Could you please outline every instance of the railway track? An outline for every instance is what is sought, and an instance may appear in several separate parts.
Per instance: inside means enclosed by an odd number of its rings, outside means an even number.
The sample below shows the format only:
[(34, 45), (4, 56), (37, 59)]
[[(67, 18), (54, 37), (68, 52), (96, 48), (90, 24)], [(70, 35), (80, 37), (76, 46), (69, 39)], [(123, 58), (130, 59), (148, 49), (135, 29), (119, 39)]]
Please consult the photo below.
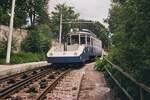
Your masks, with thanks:
[[(59, 71), (58, 68), (54, 69), (53, 68), (51, 69), (46, 69), (48, 70), (41, 69), (43, 70), (37, 69), (40, 71), (32, 75), (30, 75), (24, 79), (18, 81), (11, 85), (0, 90), (0, 99), (12, 100), (12, 99), (19, 100), (45, 100), (43, 99), (50, 100), (58, 100), (56, 99), (63, 100), (79, 100), (81, 85), (84, 74), (85, 73), (84, 70), (80, 69), (73, 69), (75, 70), (69, 69), (59, 68)], [(16, 74), (16, 76), (14, 75), (11, 76), (7, 78), (7, 77), (2, 79), (3, 81), (4, 82), (16, 77), (19, 77), (25, 74), (34, 72), (38, 70), (31, 70), (33, 71), (28, 71), (21, 73)], [(44, 88), (41, 88), (41, 80), (43, 83), (43, 79), (46, 84)], [(36, 93), (32, 88), (32, 91), (28, 92), (27, 91), (31, 90), (31, 89), (33, 86), (35, 91), (36, 89)], [(29, 95), (34, 94), (32, 97)]]
[(84, 75), (84, 71), (74, 70), (68, 70), (63, 73), (56, 79), (41, 93), (36, 100), (45, 100), (43, 99), (50, 100), (77, 100), (79, 99), (79, 95), (81, 87), (82, 80)]
[(8, 76), (6, 76), (2, 78), (0, 78), (0, 93), (6, 88), (13, 86), (13, 84), (16, 84), (23, 81), (25, 79), (29, 77), (31, 77), (36, 74), (48, 69), (49, 69), (49, 66), (44, 66), (42, 67), (33, 69), (19, 73)]
[[(38, 68), (39, 72), (35, 73), (32, 75), (30, 75), (24, 79), (20, 80), (16, 82), (15, 83), (3, 88), (3, 89), (0, 90), (0, 100), (3, 99), (1, 100), (6, 100), (4, 99), (9, 100), (15, 99), (19, 100), (17, 98), (19, 97), (20, 98), (23, 96), (18, 94), (22, 92), (22, 90), (25, 90), (24, 93), (28, 94), (25, 89), (31, 90), (30, 89), (30, 88), (33, 84), (34, 86), (34, 83), (38, 83), (39, 87), (38, 85), (39, 89), (39, 92), (35, 93), (36, 95), (33, 100), (34, 100), (38, 97), (35, 97), (38, 96), (43, 90), (42, 88), (41, 90), (40, 83), (44, 78), (45, 82), (46, 82), (50, 84), (54, 80), (62, 73), (66, 71), (66, 69), (64, 68), (59, 68), (59, 69), (55, 67), (55, 69), (53, 66), (46, 68), (46, 70), (44, 69), (40, 70), (42, 69), (39, 70)], [(6, 82), (10, 79), (17, 77), (21, 77), (20, 76), (25, 74), (26, 72), (26, 74), (30, 72), (32, 73), (33, 72), (38, 70), (31, 70), (33, 71), (28, 71), (21, 73), (13, 75), (9, 77), (3, 78), (2, 80), (3, 82), (7, 81)], [(28, 99), (24, 99), (27, 100), (31, 100), (27, 98), (29, 97), (25, 97)]]
[(62, 78), (68, 73), (69, 73), (70, 70), (68, 70), (63, 73), (49, 85), (48, 88), (45, 89), (37, 98), (37, 100), (43, 100), (47, 94), (49, 91), (50, 93), (50, 89), (51, 91), (54, 87), (55, 89), (55, 86), (59, 83), (57, 82), (61, 81)]
[(83, 81), (83, 78), (85, 73), (83, 73), (81, 77), (78, 89), (77, 93), (76, 100), (79, 100), (80, 93), (81, 89), (81, 85)]
[(8, 81), (9, 79), (13, 79), (17, 77), (19, 77), (25, 74), (28, 74), (34, 71), (46, 69), (44, 68), (47, 68), (47, 66), (43, 66), (43, 67), (33, 69), (22, 72), (10, 75), (4, 76), (0, 78), (0, 84), (5, 81)]
[(36, 80), (42, 77), (51, 71), (51, 69), (45, 71), (43, 71), (32, 76), (22, 80), (12, 85), (5, 88), (0, 91), (0, 99), (5, 99), (5, 98), (10, 96), (11, 94), (20, 89), (24, 86), (26, 86), (35, 80)]

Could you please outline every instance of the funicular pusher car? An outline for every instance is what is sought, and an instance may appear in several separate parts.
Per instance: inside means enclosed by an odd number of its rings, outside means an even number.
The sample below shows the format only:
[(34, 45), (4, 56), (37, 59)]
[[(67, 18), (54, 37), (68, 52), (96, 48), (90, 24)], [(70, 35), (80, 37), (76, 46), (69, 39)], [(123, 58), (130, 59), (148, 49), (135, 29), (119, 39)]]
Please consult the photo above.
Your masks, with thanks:
[(64, 64), (72, 63), (70, 64), (75, 63), (83, 63), (87, 61), (91, 58), (98, 56), (101, 56), (102, 52), (102, 44), (101, 40), (98, 39), (94, 33), (86, 29), (82, 29), (81, 31), (73, 31), (67, 34), (67, 43), (64, 44), (66, 45), (62, 45), (52, 46), (52, 47), (47, 54), (48, 59), (48, 63), (59, 64), (61, 64), (66, 63)]

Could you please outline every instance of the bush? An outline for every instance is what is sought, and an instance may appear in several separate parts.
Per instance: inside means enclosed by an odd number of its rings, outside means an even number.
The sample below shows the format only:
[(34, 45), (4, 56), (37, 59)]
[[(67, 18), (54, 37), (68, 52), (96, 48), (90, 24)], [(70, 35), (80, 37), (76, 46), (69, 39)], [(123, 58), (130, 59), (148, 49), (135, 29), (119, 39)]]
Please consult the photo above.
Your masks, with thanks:
[[(24, 41), (22, 43), (21, 47), (23, 51), (23, 52), (13, 54), (15, 53), (12, 53), (11, 56), (11, 63), (14, 64), (25, 63), (30, 62), (34, 62), (44, 60), (46, 60), (46, 56), (45, 56), (51, 45), (51, 39), (50, 30), (48, 26), (44, 24), (36, 26), (34, 29), (33, 29), (29, 31), (28, 35)], [(0, 41), (0, 64), (4, 64), (6, 59), (5, 60), (6, 56), (7, 46), (7, 41), (3, 39), (3, 40)], [(13, 39), (12, 45), (12, 49), (16, 48), (15, 44), (16, 44), (15, 40)]]
[[(11, 57), (11, 64), (18, 64), (31, 62), (35, 62), (42, 61), (46, 60), (46, 57), (44, 53), (34, 53), (20, 52), (22, 53), (12, 54)], [(6, 59), (5, 58), (5, 57), (1, 58), (0, 59), (0, 64), (4, 64)]]
[(96, 61), (96, 65), (95, 66), (96, 70), (101, 71), (105, 71), (105, 68), (103, 67), (107, 66), (107, 63), (105, 59), (97, 59)]
[(4, 64), (6, 59), (4, 58), (0, 58), (0, 64)]
[[(0, 58), (4, 58), (6, 56), (7, 46), (7, 41), (3, 40), (1, 41), (0, 42)], [(0, 62), (1, 62), (1, 61), (0, 60)]]
[(39, 25), (34, 28), (28, 32), (28, 36), (26, 38), (22, 43), (22, 47), (21, 47), (23, 51), (28, 52), (38, 53), (36, 52), (40, 53), (44, 52), (46, 53), (49, 49), (51, 45), (51, 40), (50, 29), (47, 25), (43, 24), (41, 25)]
[(11, 61), (11, 63), (16, 64), (23, 63), (32, 62), (36, 62), (44, 60), (46, 60), (46, 58), (44, 54), (35, 53), (31, 53), (23, 52), (22, 53), (14, 54), (12, 54)]

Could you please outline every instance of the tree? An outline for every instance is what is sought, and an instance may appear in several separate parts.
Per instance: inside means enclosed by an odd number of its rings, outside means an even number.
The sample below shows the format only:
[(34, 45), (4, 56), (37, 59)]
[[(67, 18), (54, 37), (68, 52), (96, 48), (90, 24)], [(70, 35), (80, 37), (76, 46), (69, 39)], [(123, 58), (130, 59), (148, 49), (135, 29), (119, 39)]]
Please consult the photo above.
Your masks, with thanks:
[[(73, 7), (68, 6), (65, 4), (59, 4), (55, 7), (55, 11), (52, 12), (52, 20), (51, 18), (52, 26), (52, 32), (53, 32), (55, 37), (57, 37), (59, 32), (60, 17), (61, 13), (62, 15), (63, 21), (66, 22), (74, 21), (74, 20), (78, 19), (79, 15), (80, 14), (75, 12)], [(63, 34), (65, 34), (69, 32), (70, 28), (71, 28), (69, 24), (63, 24), (63, 29), (62, 30)]]
[(49, 26), (45, 25), (47, 24), (42, 24), (40, 25), (39, 25), (35, 27), (34, 28), (33, 30), (29, 31), (28, 35), (24, 41), (22, 43), (22, 50), (26, 52), (30, 52), (37, 53), (35, 52), (42, 53), (46, 53), (49, 49), (51, 45), (51, 35), (48, 33), (50, 33), (50, 29)]
[[(138, 80), (148, 85), (150, 84), (150, 81), (148, 77), (148, 73), (150, 73), (150, 54), (149, 56), (150, 50), (150, 31), (149, 26), (150, 28), (150, 20), (149, 22), (150, 15), (150, 11), (149, 13), (150, 8), (149, 3), (150, 5), (150, 1), (146, 0), (124, 0), (124, 2), (118, 4), (118, 2), (114, 5), (113, 6), (110, 12), (109, 26), (110, 30), (114, 35), (113, 36), (113, 45), (110, 57), (115, 64), (122, 66), (122, 67), (125, 71), (130, 73), (130, 75), (131, 75)], [(134, 96), (136, 100), (138, 96), (137, 90), (133, 92), (134, 88), (130, 87), (129, 82), (128, 80), (123, 80), (123, 77), (118, 73), (117, 72), (116, 76), (125, 83), (126, 83), (126, 87), (132, 89), (129, 91), (133, 91), (131, 92)]]
[(9, 25), (9, 17), (8, 13), (10, 12), (10, 0), (1, 0), (0, 5), (0, 24)]
[[(16, 0), (15, 13), (14, 22), (14, 26), (17, 27), (22, 27), (22, 26), (27, 24), (27, 20), (29, 17), (30, 21), (29, 22), (31, 23), (31, 27), (32, 27), (39, 23), (50, 22), (49, 19), (47, 10), (48, 0)], [(1, 0), (0, 5), (0, 24), (7, 25), (9, 25), (10, 13), (11, 12), (12, 0)], [(45, 21), (46, 20), (48, 21)]]
[(49, 20), (49, 16), (47, 11), (48, 7), (47, 9), (48, 1), (50, 0), (26, 0), (26, 5), (25, 3), (26, 7), (25, 10), (26, 8), (26, 13), (27, 13), (31, 23), (31, 27), (36, 26), (34, 25), (40, 22), (44, 22), (42, 21), (47, 22), (51, 22)]
[[(20, 27), (25, 24), (26, 24), (26, 18), (27, 16), (24, 8), (25, 6), (24, 7), (25, 1), (23, 0), (17, 0), (16, 2), (15, 13), (14, 26), (16, 27)], [(7, 25), (8, 27), (9, 23), (11, 10), (12, 2), (12, 0), (1, 0), (0, 5), (0, 24)]]

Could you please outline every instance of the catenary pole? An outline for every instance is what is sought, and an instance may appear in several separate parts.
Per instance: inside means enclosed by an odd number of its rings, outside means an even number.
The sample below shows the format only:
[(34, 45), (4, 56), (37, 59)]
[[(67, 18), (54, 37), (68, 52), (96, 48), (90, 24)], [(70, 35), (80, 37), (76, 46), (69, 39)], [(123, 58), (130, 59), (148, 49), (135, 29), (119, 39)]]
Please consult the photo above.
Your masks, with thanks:
[(62, 32), (62, 13), (60, 16), (60, 23), (59, 36), (59, 44), (61, 45)]
[(13, 26), (14, 20), (14, 15), (15, 5), (15, 1), (17, 0), (12, 0), (12, 5), (11, 14), (10, 23), (10, 27), (8, 39), (7, 49), (6, 62), (6, 63), (10, 63), (11, 47), (12, 41)]

